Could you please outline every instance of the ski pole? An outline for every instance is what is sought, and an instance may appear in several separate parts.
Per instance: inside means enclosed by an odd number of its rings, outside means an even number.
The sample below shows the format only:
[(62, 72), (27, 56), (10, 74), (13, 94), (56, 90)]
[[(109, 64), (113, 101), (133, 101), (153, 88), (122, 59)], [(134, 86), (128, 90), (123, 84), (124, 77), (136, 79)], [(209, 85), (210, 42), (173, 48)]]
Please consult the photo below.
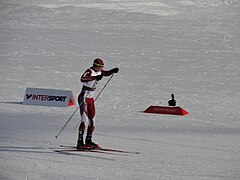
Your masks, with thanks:
[[(107, 85), (113, 77), (114, 75), (113, 73), (107, 82), (106, 82), (104, 86), (98, 94), (95, 99), (95, 103), (96, 102), (98, 98), (106, 87)], [(81, 121), (81, 119), (75, 127), (74, 129), (75, 131), (80, 124)]]
[[(64, 129), (69, 122), (78, 110), (82, 104), (83, 103), (82, 101), (79, 105), (69, 118), (63, 126), (55, 137), (55, 138), (59, 138), (58, 137)], [(93, 88), (97, 83), (97, 81), (95, 81), (92, 87)]]
[(105, 88), (112, 78), (113, 78), (114, 74), (111, 75), (111, 76), (104, 86), (95, 99), (96, 102), (98, 98), (101, 94)]
[(69, 122), (72, 118), (79, 108), (79, 106), (78, 106), (75, 111), (74, 111), (70, 117), (63, 126), (59, 132), (55, 137), (55, 138), (59, 138), (58, 137), (64, 129)]

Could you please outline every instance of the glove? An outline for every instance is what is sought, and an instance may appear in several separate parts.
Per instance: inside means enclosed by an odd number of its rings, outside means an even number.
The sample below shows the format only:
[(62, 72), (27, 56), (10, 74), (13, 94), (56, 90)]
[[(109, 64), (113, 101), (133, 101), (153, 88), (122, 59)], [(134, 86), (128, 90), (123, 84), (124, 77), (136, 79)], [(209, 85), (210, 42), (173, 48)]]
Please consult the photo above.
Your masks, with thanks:
[(97, 81), (99, 81), (104, 77), (101, 75), (97, 75), (96, 78)]
[(118, 66), (117, 68), (113, 68), (111, 71), (114, 73), (118, 73), (119, 69)]

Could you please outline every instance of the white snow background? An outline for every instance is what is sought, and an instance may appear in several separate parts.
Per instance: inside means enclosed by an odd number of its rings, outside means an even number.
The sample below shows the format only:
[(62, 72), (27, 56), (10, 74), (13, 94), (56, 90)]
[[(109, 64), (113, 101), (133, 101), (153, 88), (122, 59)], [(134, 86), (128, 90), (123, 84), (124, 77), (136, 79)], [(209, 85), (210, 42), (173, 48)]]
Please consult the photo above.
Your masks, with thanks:
[[(0, 7), (0, 179), (15, 180), (145, 180), (213, 180), (240, 179), (240, 77), (240, 0), (102, 0), (0, 0)], [(34, 87), (72, 90), (76, 100), (81, 87), (80, 76), (92, 63), (96, 57), (104, 58), (105, 69), (119, 67), (120, 71), (112, 79), (97, 101), (96, 128), (93, 139), (103, 147), (140, 152), (140, 155), (117, 153), (117, 155), (88, 152), (78, 152), (66, 154), (54, 152), (61, 145), (75, 145), (77, 140), (77, 131), (73, 129), (80, 119), (78, 112), (73, 118), (59, 137), (55, 139), (57, 133), (76, 108), (76, 106), (67, 108), (21, 105), (26, 87)], [(171, 93), (175, 94), (178, 105), (187, 110), (190, 114), (186, 116), (159, 115), (141, 113), (150, 105), (167, 105)], [(98, 86), (97, 94), (109, 79), (105, 77)]]

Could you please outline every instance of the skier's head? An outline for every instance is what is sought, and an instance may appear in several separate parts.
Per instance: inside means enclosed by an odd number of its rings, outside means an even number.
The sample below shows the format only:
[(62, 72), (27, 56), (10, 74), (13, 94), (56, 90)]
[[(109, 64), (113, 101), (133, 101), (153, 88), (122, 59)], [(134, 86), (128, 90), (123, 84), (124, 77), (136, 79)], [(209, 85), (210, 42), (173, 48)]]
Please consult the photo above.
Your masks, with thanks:
[(98, 58), (94, 60), (93, 63), (93, 67), (104, 67), (104, 63), (102, 59)]
[(174, 94), (171, 94), (171, 98), (174, 99)]

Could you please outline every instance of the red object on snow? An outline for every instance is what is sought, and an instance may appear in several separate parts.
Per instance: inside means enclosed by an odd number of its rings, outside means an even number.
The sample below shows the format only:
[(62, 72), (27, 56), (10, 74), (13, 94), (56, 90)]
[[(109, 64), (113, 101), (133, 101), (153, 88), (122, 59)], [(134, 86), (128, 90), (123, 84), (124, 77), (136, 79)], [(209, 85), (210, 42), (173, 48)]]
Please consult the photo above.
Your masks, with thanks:
[(73, 106), (74, 104), (74, 102), (73, 101), (69, 101), (68, 104), (68, 106)]
[(190, 114), (187, 111), (178, 106), (177, 107), (167, 106), (150, 106), (143, 112), (146, 113), (152, 113), (163, 114), (178, 115), (185, 115)]

